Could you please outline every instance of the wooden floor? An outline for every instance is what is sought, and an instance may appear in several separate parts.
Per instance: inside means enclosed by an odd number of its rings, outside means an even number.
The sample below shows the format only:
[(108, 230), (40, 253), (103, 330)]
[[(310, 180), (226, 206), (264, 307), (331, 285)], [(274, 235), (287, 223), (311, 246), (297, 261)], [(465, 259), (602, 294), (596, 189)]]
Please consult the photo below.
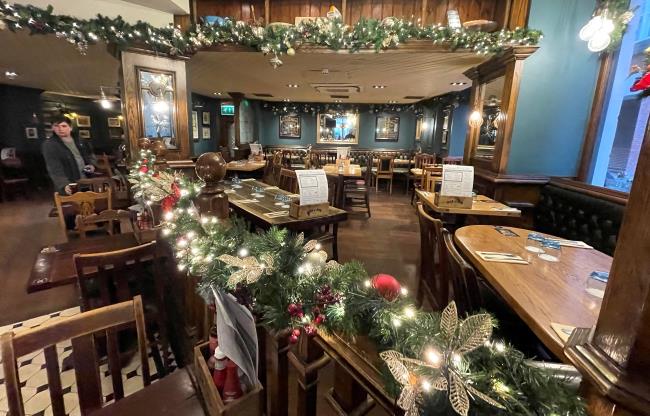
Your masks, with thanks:
[[(27, 201), (23, 200), (0, 203), (0, 267), (0, 326), (68, 308), (78, 304), (74, 286), (61, 287), (31, 294), (26, 293), (26, 282), (37, 253), (43, 246), (65, 241), (65, 237), (59, 228), (56, 218), (49, 218), (48, 214), (52, 207), (51, 196), (43, 195)], [(340, 227), (339, 236), (340, 261), (358, 260), (363, 263), (371, 276), (377, 273), (386, 273), (395, 276), (414, 295), (417, 288), (417, 273), (419, 258), (419, 230), (415, 210), (410, 204), (410, 198), (404, 194), (402, 189), (396, 187), (391, 197), (385, 191), (378, 194), (371, 193), (371, 208), (372, 216), (369, 220), (364, 213), (350, 215), (349, 220)], [(333, 373), (331, 365), (321, 371), (318, 410), (320, 415), (335, 415), (322, 395), (333, 385)], [(383, 415), (382, 410), (374, 409), (370, 415)], [(291, 386), (295, 386), (295, 375), (291, 374)], [(292, 387), (290, 402), (293, 402), (295, 393)], [(289, 409), (296, 409), (290, 403)]]

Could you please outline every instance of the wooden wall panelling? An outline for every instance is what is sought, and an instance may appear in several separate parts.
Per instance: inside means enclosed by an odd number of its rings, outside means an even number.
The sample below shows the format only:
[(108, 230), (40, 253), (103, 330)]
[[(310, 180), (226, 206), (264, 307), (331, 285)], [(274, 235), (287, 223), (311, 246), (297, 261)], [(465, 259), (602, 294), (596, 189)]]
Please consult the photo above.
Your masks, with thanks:
[(294, 24), (296, 17), (326, 17), (330, 4), (334, 4), (344, 15), (343, 3), (342, 0), (336, 0), (332, 2), (325, 0), (270, 0), (270, 18), (269, 22), (282, 22)]
[(509, 29), (514, 29), (517, 27), (523, 27), (527, 26), (530, 8), (530, 4), (531, 0), (510, 0), (506, 27)]
[(195, 2), (196, 6), (197, 19), (203, 16), (214, 16), (231, 17), (237, 20), (242, 20), (246, 21), (252, 19), (253, 15), (251, 11), (251, 6), (254, 6), (255, 17), (258, 19), (261, 17), (265, 18), (265, 0), (198, 0)]

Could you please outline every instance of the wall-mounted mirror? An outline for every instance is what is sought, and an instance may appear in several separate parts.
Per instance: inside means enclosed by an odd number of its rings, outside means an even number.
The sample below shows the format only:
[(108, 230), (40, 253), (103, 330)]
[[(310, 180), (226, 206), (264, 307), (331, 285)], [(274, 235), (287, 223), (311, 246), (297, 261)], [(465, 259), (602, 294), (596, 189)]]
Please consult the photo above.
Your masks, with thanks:
[(331, 143), (358, 144), (359, 129), (358, 128), (358, 115), (353, 113), (338, 113), (332, 112), (330, 113), (322, 113), (318, 115), (317, 138), (317, 143), (329, 144)]
[(155, 71), (143, 69), (138, 69), (138, 77), (140, 93), (140, 103), (142, 111), (143, 130), (146, 137), (153, 138), (162, 138), (168, 149), (178, 149), (175, 128), (176, 124), (175, 113), (174, 80), (174, 74), (160, 71)]
[(490, 156), (493, 154), (499, 129), (499, 125), (501, 118), (502, 107), (501, 105), (503, 94), (505, 77), (501, 76), (481, 86), (483, 98), (481, 104), (482, 123), (479, 130), (479, 135), (478, 139), (477, 152), (480, 156)]

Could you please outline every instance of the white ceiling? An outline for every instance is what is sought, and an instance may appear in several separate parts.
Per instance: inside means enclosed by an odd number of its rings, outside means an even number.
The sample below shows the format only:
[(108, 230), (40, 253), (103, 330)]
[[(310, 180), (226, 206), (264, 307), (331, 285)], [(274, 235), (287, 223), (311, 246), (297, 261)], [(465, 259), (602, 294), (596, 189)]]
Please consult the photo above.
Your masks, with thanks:
[[(204, 51), (198, 53), (188, 61), (188, 76), (191, 91), (208, 96), (220, 91), (226, 98), (228, 92), (243, 92), (247, 98), (275, 101), (334, 102), (330, 94), (316, 91), (315, 84), (344, 84), (353, 86), (350, 98), (341, 101), (355, 103), (386, 103), (392, 100), (402, 103), (417, 102), (419, 98), (407, 99), (406, 96), (429, 97), (464, 89), (470, 85), (456, 86), (449, 84), (460, 81), (470, 82), (461, 74), (467, 69), (484, 61), (488, 58), (467, 52), (430, 51), (370, 53), (337, 53), (297, 52), (295, 56), (280, 56), (284, 64), (276, 70), (269, 63), (270, 57), (257, 52), (220, 52)], [(74, 46), (54, 36), (30, 35), (24, 31), (16, 33), (0, 30), (0, 83), (37, 88), (53, 92), (97, 98), (100, 86), (118, 86), (119, 61), (109, 54), (105, 44), (90, 45), (86, 55), (81, 55)], [(17, 71), (19, 77), (12, 81), (4, 77), (5, 70)], [(272, 94), (271, 98), (255, 97), (255, 93)], [(384, 89), (373, 89), (372, 85), (386, 85)], [(289, 88), (286, 84), (298, 84), (299, 88)], [(329, 69), (329, 75), (322, 75), (322, 69)]]

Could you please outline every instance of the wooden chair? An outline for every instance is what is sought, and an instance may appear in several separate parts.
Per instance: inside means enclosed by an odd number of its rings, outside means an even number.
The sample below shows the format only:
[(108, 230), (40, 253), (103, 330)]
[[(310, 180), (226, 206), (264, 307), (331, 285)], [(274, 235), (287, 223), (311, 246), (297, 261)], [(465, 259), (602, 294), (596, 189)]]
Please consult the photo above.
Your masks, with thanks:
[(78, 215), (75, 220), (76, 229), (78, 232), (81, 239), (86, 238), (86, 233), (92, 231), (100, 229), (110, 235), (114, 235), (117, 226), (119, 226), (119, 234), (133, 231), (131, 224), (131, 212), (124, 210), (110, 210), (106, 210), (86, 216)]
[[(99, 193), (93, 192), (78, 192), (72, 195), (66, 196), (54, 192), (54, 199), (60, 226), (62, 230), (68, 238), (69, 234), (66, 225), (66, 221), (65, 214), (69, 215), (73, 215), (76, 220), (76, 215), (87, 216), (93, 214), (100, 210), (107, 209), (112, 210), (112, 191), (110, 187), (104, 192)], [(63, 206), (64, 204), (72, 206), (64, 212)], [(77, 231), (75, 228), (73, 231)]]
[(446, 252), (442, 242), (442, 238), (444, 226), (441, 220), (432, 217), (426, 213), (422, 204), (418, 203), (417, 207), (420, 230), (421, 251), (420, 276), (417, 298), (418, 305), (422, 305), (425, 294), (434, 310), (441, 310), (445, 308), (449, 302), (449, 280), (447, 275)]
[[(436, 154), (431, 154), (422, 153), (420, 154), (416, 154), (414, 158), (414, 169), (423, 169), (424, 166), (434, 164), (436, 159)], [(411, 203), (413, 202), (413, 198), (415, 194), (414, 190), (421, 181), (422, 175), (417, 175), (409, 171), (407, 175), (406, 184), (406, 189), (408, 193), (409, 189), (412, 193)], [(409, 186), (412, 181), (414, 187), (410, 188)]]
[(10, 194), (13, 196), (17, 193), (22, 193), (27, 198), (29, 198), (29, 179), (23, 168), (23, 164), (20, 158), (14, 157), (10, 157), (10, 158), (0, 161), (0, 190), (2, 201), (7, 201)]
[(83, 416), (102, 408), (102, 390), (94, 334), (103, 332), (107, 344), (108, 366), (111, 376), (116, 403), (124, 398), (124, 392), (118, 345), (118, 331), (135, 323), (144, 387), (149, 386), (151, 381), (145, 333), (145, 321), (141, 297), (137, 296), (132, 300), (63, 319), (22, 332), (16, 335), (12, 332), (3, 333), (0, 339), (9, 413), (13, 416), (25, 416), (17, 362), (17, 358), (43, 349), (47, 371), (48, 385), (54, 416), (65, 416), (65, 410), (57, 349), (56, 344), (67, 340), (71, 340), (77, 391), (81, 413)]
[(392, 191), (394, 163), (394, 155), (380, 155), (376, 163), (376, 170), (377, 171), (373, 172), (375, 183), (375, 187), (376, 193), (378, 192), (379, 182), (380, 179), (389, 180), (389, 192), (392, 196)]
[(288, 169), (282, 168), (280, 172), (278, 187), (281, 189), (291, 193), (298, 193), (298, 184), (296, 175), (295, 171)]
[(267, 169), (270, 165), (270, 173), (265, 169), (263, 180), (266, 183), (270, 185), (277, 186), (279, 182), (280, 174), (282, 167), (282, 158), (283, 156), (281, 151), (277, 151), (267, 159)]
[(423, 173), (421, 181), (421, 190), (428, 192), (435, 192), (435, 187), (437, 183), (441, 182), (442, 178), (441, 176), (442, 170), (440, 167), (432, 166), (427, 166), (423, 168)]
[(453, 235), (445, 229), (442, 229), (442, 236), (446, 252), (445, 255), (447, 270), (453, 292), (452, 298), (456, 303), (458, 309), (459, 315), (469, 314), (479, 310), (483, 304), (477, 276), (476, 272), (472, 265), (465, 260), (455, 247), (453, 240)]
[(365, 164), (366, 168), (363, 172), (364, 176), (362, 180), (349, 180), (345, 182), (344, 195), (344, 199), (347, 204), (348, 199), (351, 207), (362, 206), (367, 210), (368, 217), (371, 217), (369, 194), (371, 186), (373, 173), (371, 168), (372, 164), (372, 156), (369, 157), (365, 156), (359, 156), (360, 162)]
[[(77, 287), (80, 298), (81, 311), (86, 312), (101, 307), (121, 302), (136, 295), (143, 297), (149, 330), (147, 335), (150, 342), (159, 374), (167, 374), (171, 361), (169, 357), (169, 338), (167, 328), (168, 324), (166, 312), (165, 293), (167, 282), (165, 275), (161, 271), (161, 259), (157, 253), (157, 242), (153, 242), (126, 249), (109, 252), (86, 254), (75, 254), (73, 258), (77, 275)], [(159, 333), (160, 347), (158, 349), (154, 336), (156, 329)]]
[(445, 164), (450, 164), (461, 165), (463, 161), (463, 157), (461, 156), (447, 156), (442, 159), (442, 163)]
[(96, 162), (95, 164), (96, 168), (96, 172), (101, 173), (108, 177), (113, 176), (112, 165), (110, 161), (109, 156), (105, 154), (100, 155), (96, 155)]

